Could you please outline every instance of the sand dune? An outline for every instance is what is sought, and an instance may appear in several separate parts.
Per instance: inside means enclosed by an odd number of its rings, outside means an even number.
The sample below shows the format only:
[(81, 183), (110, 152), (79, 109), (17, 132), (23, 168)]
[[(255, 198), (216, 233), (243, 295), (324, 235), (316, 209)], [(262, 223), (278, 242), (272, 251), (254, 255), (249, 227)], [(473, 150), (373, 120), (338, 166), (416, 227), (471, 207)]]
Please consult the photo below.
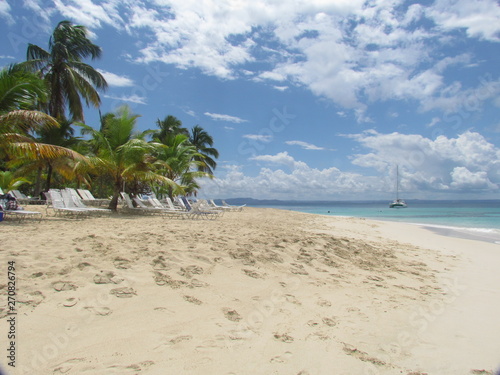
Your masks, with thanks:
[[(488, 342), (470, 333), (488, 324), (493, 330), (499, 323), (484, 321), (468, 321), (469, 329), (459, 341), (484, 350), (459, 353), (459, 361), (446, 350), (439, 359), (432, 355), (438, 344), (466, 350), (467, 346), (456, 347), (457, 333), (452, 325), (437, 324), (451, 316), (457, 317), (456, 303), (465, 299), (466, 276), (475, 270), (464, 248), (475, 247), (477, 253), (483, 250), (492, 257), (488, 262), (499, 261), (500, 247), (492, 244), (443, 237), (409, 225), (313, 215), (270, 209), (247, 208), (241, 213), (227, 213), (217, 221), (172, 220), (158, 217), (116, 216), (78, 220), (48, 217), (38, 223), (17, 224), (5, 221), (0, 224), (0, 254), (4, 262), (14, 260), (17, 268), (18, 306), (17, 365), (15, 371), (2, 360), (3, 370), (11, 374), (388, 374), (491, 374), (500, 362), (498, 342)], [(471, 301), (476, 304), (487, 303), (498, 311), (498, 283), (483, 292), (488, 301)], [(6, 286), (2, 279), (2, 309), (6, 304)], [(7, 312), (4, 308), (0, 314), (5, 321)]]

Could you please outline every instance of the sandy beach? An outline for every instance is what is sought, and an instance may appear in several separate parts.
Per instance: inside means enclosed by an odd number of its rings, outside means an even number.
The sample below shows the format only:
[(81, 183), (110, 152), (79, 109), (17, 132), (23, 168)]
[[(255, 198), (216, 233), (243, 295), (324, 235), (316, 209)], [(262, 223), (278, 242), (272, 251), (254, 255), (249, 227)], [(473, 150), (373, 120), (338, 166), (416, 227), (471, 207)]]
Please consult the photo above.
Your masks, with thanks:
[[(217, 220), (179, 220), (150, 216), (117, 215), (77, 220), (49, 216), (38, 222), (17, 223), (7, 220), (0, 223), (0, 277), (0, 331), (2, 346), (1, 371), (7, 374), (162, 374), (286, 374), (299, 375), (334, 374), (338, 375), (365, 374), (446, 375), (496, 374), (500, 365), (499, 319), (500, 301), (500, 244), (443, 236), (416, 225), (317, 215), (262, 208), (246, 208), (241, 212), (229, 212)], [(8, 366), (7, 266), (14, 261), (17, 292), (16, 309), (15, 368)], [(45, 210), (30, 205), (28, 209)]]

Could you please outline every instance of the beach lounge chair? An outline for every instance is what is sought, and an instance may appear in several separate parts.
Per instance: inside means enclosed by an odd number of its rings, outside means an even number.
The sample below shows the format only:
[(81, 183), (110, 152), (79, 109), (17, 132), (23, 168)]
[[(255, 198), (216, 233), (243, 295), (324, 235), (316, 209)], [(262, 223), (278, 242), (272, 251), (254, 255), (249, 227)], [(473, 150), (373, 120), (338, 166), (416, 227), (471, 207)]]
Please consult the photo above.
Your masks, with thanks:
[(66, 207), (60, 190), (50, 189), (49, 191), (44, 193), (46, 197), (47, 204), (46, 208), (47, 212), (50, 207), (54, 212), (55, 216), (64, 216), (80, 217), (87, 216), (90, 214), (88, 209), (71, 207)]
[(191, 216), (191, 218), (197, 218), (202, 219), (213, 220), (218, 218), (222, 216), (223, 212), (214, 210), (208, 210), (200, 208), (201, 202), (196, 202), (192, 204), (184, 197), (180, 198), (187, 210), (187, 211)]
[(40, 222), (42, 218), (41, 212), (35, 211), (24, 210), (23, 208), (19, 207), (15, 210), (7, 209), (7, 199), (0, 199), (0, 206), (2, 207), (2, 211), (5, 219), (7, 218), (11, 218), (15, 220), (22, 221), (28, 219), (36, 219)]
[(235, 211), (242, 211), (243, 209), (246, 205), (246, 204), (240, 206), (236, 206), (230, 205), (224, 200), (222, 200), (222, 202), (225, 207), (229, 207), (233, 209)]
[(65, 206), (71, 208), (79, 208), (88, 210), (90, 214), (97, 214), (95, 215), (104, 214), (108, 214), (112, 212), (111, 210), (102, 208), (92, 207), (86, 206), (82, 201), (76, 190), (71, 188), (68, 188), (61, 190), (61, 193)]
[(175, 206), (173, 202), (170, 197), (167, 197), (165, 200), (166, 203), (169, 209), (170, 208), (171, 210), (182, 211), (186, 211), (186, 208), (181, 206)]
[(87, 189), (76, 189), (84, 204), (91, 205), (89, 206), (94, 206), (109, 205), (110, 201), (110, 199), (98, 199), (93, 196), (91, 192)]
[(134, 206), (133, 201), (130, 197), (128, 193), (122, 192), (120, 194), (124, 202), (123, 210), (127, 212), (135, 214), (144, 214), (155, 215), (162, 214), (162, 210), (158, 209), (154, 209), (153, 207), (148, 207), (142, 202), (136, 198), (134, 200), (137, 206)]
[(237, 211), (232, 207), (224, 206), (220, 206), (215, 203), (213, 199), (207, 201), (208, 205), (213, 209), (222, 210), (226, 212)]
[(174, 218), (191, 218), (191, 216), (188, 212), (178, 208), (172, 208), (168, 206), (163, 205), (157, 198), (149, 198), (147, 201), (151, 203), (153, 207), (160, 209), (162, 209), (167, 216)]
[(11, 190), (9, 193), (17, 200), (19, 204), (39, 204), (44, 203), (44, 202), (38, 199), (28, 197), (24, 194), (18, 190)]

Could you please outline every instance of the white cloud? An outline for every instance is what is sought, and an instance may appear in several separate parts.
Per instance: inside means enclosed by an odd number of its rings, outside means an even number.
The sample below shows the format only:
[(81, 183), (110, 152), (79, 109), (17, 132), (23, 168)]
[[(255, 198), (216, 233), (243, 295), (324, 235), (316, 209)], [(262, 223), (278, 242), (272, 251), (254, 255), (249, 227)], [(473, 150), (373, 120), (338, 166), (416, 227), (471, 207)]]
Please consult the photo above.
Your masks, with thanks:
[(139, 95), (132, 95), (128, 96), (124, 95), (118, 96), (106, 95), (102, 95), (105, 97), (109, 99), (111, 99), (122, 102), (128, 102), (136, 104), (143, 104), (143, 105), (147, 104), (147, 98), (138, 96)]
[(498, 185), (493, 184), (489, 179), (485, 171), (472, 172), (465, 167), (455, 167), (451, 173), (452, 181), (450, 185), (457, 189), (494, 189), (498, 189)]
[(134, 85), (134, 81), (129, 78), (125, 76), (120, 76), (116, 74), (99, 69), (97, 69), (104, 77), (107, 82), (109, 86), (124, 87), (129, 87)]
[(273, 164), (282, 165), (286, 165), (290, 167), (295, 167), (296, 163), (293, 157), (291, 156), (285, 151), (286, 152), (282, 152), (275, 155), (260, 155), (252, 157), (249, 159), (252, 160), (259, 161), (268, 163)]
[(271, 135), (253, 134), (245, 134), (247, 135), (243, 135), (243, 138), (249, 139), (255, 141), (267, 143), (272, 141), (273, 137)]
[(441, 28), (448, 30), (461, 29), (465, 29), (468, 36), (493, 41), (500, 41), (500, 6), (498, 1), (492, 0), (473, 1), (465, 0), (437, 0), (433, 7), (428, 8), (426, 12)]
[[(368, 2), (363, 0), (349, 1), (303, 0), (295, 1), (293, 8), (287, 0), (266, 1), (262, 0), (247, 1), (191, 0), (178, 1), (158, 0), (151, 2), (143, 0), (104, 0), (98, 3), (91, 0), (54, 0), (54, 5), (61, 15), (94, 29), (108, 25), (142, 37), (134, 60), (145, 63), (157, 61), (175, 65), (181, 69), (196, 68), (207, 74), (224, 79), (242, 78), (259, 81), (284, 82), (305, 87), (315, 95), (326, 98), (345, 110), (352, 110), (359, 122), (370, 122), (368, 106), (376, 102), (392, 100), (416, 101), (422, 111), (441, 110), (454, 111), (474, 94), (474, 89), (450, 80), (450, 68), (466, 68), (475, 64), (475, 56), (438, 50), (441, 45), (464, 41), (457, 31), (464, 29), (468, 37), (493, 42), (500, 41), (500, 6), (496, 0), (438, 0), (427, 6), (416, 4), (406, 6), (401, 0)], [(1, 14), (8, 14), (7, 3), (2, 0), (0, 7)], [(498, 96), (499, 90), (495, 89), (491, 96), (479, 100), (484, 101)], [(278, 90), (286, 90), (285, 85), (273, 85)], [(40, 4), (33, 0), (27, 0), (27, 5)]]
[(0, 17), (5, 19), (8, 23), (13, 23), (14, 21), (10, 13), (11, 9), (11, 8), (7, 1), (5, 0), (0, 0)]
[(91, 0), (53, 0), (56, 9), (65, 17), (73, 20), (77, 23), (92, 28), (97, 28), (107, 24), (117, 28), (121, 28), (123, 23), (118, 11), (118, 7), (122, 1), (110, 0), (102, 2), (102, 4), (96, 4)]
[[(212, 197), (242, 197), (288, 199), (359, 199), (360, 195), (365, 199), (393, 199), (396, 164), (399, 165), (401, 184), (401, 188), (407, 198), (435, 199), (442, 198), (451, 198), (455, 193), (462, 197), (495, 197), (500, 189), (500, 149), (490, 143), (478, 133), (467, 132), (455, 138), (439, 137), (433, 140), (414, 134), (406, 135), (397, 133), (381, 134), (374, 131), (349, 136), (367, 149), (365, 153), (352, 156), (352, 164), (366, 168), (366, 173), (353, 173), (333, 167), (322, 169), (314, 168), (301, 161), (296, 160), (286, 152), (281, 152), (274, 155), (261, 155), (252, 157), (248, 161), (267, 164), (254, 176), (244, 175), (241, 166), (229, 166), (226, 174), (212, 181), (202, 181), (202, 194)], [(286, 171), (279, 167), (286, 166)]]
[(220, 114), (214, 113), (206, 112), (203, 114), (217, 121), (224, 121), (236, 123), (240, 123), (247, 122), (247, 120), (242, 119), (238, 117), (232, 116), (225, 114)]
[(314, 145), (306, 142), (300, 141), (286, 141), (285, 143), (289, 145), (296, 145), (302, 147), (303, 149), (310, 150), (325, 150), (325, 148)]
[(402, 184), (404, 189), (417, 191), (419, 189), (426, 191), (434, 190), (461, 189), (465, 188), (464, 169), (468, 170), (472, 176), (483, 176), (490, 178), (489, 188), (494, 189), (500, 188), (500, 150), (486, 140), (482, 135), (472, 132), (466, 132), (455, 138), (440, 136), (433, 140), (417, 135), (406, 135), (398, 133), (380, 134), (372, 131), (353, 136), (357, 141), (370, 150), (369, 153), (352, 155), (352, 164), (368, 168), (372, 168), (386, 174), (398, 164), (402, 173)]

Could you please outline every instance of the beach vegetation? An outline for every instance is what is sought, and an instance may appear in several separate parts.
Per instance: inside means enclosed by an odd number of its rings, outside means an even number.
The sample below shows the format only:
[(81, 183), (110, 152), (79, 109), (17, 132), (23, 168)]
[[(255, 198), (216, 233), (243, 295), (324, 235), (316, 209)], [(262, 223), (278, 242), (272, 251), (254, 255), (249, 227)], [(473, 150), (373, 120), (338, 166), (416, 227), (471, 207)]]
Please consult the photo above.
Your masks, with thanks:
[(126, 183), (133, 183), (137, 181), (166, 185), (178, 190), (181, 188), (172, 180), (158, 172), (158, 165), (156, 155), (161, 147), (161, 144), (146, 141), (144, 133), (133, 132), (139, 115), (133, 114), (128, 106), (122, 106), (114, 113), (109, 113), (103, 116), (100, 131), (81, 123), (82, 134), (91, 136), (88, 148), (94, 150), (92, 154), (88, 156), (90, 168), (83, 164), (80, 169), (99, 176), (106, 176), (112, 183), (112, 197), (109, 208), (116, 211), (120, 194)]
[[(153, 191), (161, 196), (196, 195), (199, 188), (198, 179), (203, 178), (212, 178), (219, 152), (213, 147), (214, 139), (198, 124), (191, 129), (186, 128), (179, 119), (172, 115), (157, 120), (155, 129), (137, 132), (135, 128), (139, 115), (132, 113), (128, 106), (123, 106), (112, 112), (101, 115), (99, 110), (100, 125), (92, 126), (85, 123), (84, 105), (99, 109), (101, 102), (99, 92), (107, 88), (106, 80), (102, 74), (84, 61), (98, 59), (102, 53), (101, 48), (90, 40), (87, 28), (62, 20), (55, 28), (49, 40), (48, 49), (28, 43), (26, 61), (5, 67), (0, 72), (0, 171), (5, 171), (9, 189), (20, 187), (29, 195), (35, 196), (54, 187), (88, 187), (100, 196), (111, 196), (110, 209), (116, 210), (120, 192), (124, 190), (139, 194)], [(75, 127), (81, 127), (81, 136), (75, 136)]]

